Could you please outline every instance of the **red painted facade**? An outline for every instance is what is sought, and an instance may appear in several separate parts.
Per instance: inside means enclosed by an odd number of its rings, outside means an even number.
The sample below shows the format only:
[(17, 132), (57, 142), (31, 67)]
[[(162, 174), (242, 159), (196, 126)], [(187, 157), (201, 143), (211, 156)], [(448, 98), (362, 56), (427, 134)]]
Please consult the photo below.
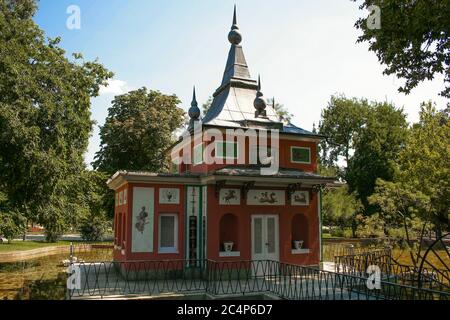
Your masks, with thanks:
[[(320, 261), (320, 231), (319, 193), (311, 188), (304, 188), (300, 189), (309, 192), (309, 206), (291, 206), (285, 187), (274, 186), (270, 185), (254, 187), (254, 190), (282, 190), (285, 195), (285, 204), (280, 206), (269, 206), (249, 205), (242, 198), (240, 205), (220, 205), (216, 193), (214, 184), (209, 184), (207, 188), (207, 201), (206, 258), (216, 261), (252, 260), (251, 215), (277, 215), (279, 227), (279, 261), (288, 263), (304, 265), (317, 265)], [(114, 259), (118, 261), (177, 260), (186, 259), (186, 183), (175, 184), (155, 183), (149, 181), (140, 183), (128, 182), (116, 189), (116, 194), (126, 193), (127, 203), (116, 206), (114, 223), (115, 231), (115, 242)], [(152, 253), (133, 253), (131, 247), (132, 237), (133, 187), (154, 188), (155, 192), (153, 239), (154, 247)], [(313, 172), (317, 169), (316, 143), (311, 141), (281, 140), (279, 145), (280, 155), (280, 166), (309, 172)], [(160, 214), (176, 214), (178, 224), (177, 253), (158, 253), (159, 232), (158, 223)], [(290, 150), (291, 146), (309, 147), (311, 151), (311, 164), (298, 164), (291, 162), (291, 155)], [(178, 188), (180, 192), (180, 202), (176, 205), (159, 204), (158, 200), (160, 188)], [(234, 241), (234, 251), (240, 252), (239, 256), (227, 257), (221, 257), (220, 253), (223, 249), (223, 241)], [(228, 165), (198, 165), (193, 167), (187, 166), (193, 172), (206, 173)], [(294, 239), (302, 239), (304, 243), (303, 247), (309, 249), (309, 253), (293, 254), (293, 243)], [(228, 184), (226, 188), (241, 188), (241, 185)]]

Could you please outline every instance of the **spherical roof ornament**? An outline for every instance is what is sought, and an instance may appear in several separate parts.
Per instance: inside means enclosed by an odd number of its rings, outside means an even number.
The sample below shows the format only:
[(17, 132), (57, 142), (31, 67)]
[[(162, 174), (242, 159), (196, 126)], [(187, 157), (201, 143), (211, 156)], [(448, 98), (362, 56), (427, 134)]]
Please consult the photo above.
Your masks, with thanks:
[(254, 106), (256, 110), (255, 115), (255, 117), (263, 116), (264, 118), (266, 115), (266, 107), (267, 105), (265, 100), (261, 91), (261, 83), (260, 76), (258, 76), (258, 89), (255, 100), (254, 101)]
[(228, 35), (228, 39), (231, 44), (235, 45), (239, 45), (242, 41), (242, 36), (237, 25), (236, 10), (236, 4), (234, 7), (233, 22), (233, 24), (231, 28), (231, 30)]
[(193, 99), (191, 103), (191, 106), (188, 112), (189, 117), (193, 120), (195, 121), (199, 120), (201, 112), (198, 106), (198, 104), (196, 100), (196, 92), (195, 87), (194, 85), (193, 94)]

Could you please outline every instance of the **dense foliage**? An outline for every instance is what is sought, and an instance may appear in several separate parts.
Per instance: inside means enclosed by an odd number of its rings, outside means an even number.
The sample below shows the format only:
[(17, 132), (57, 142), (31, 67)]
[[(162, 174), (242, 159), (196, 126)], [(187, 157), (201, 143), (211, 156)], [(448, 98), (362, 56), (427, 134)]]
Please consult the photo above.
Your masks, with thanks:
[(101, 142), (101, 150), (97, 153), (93, 166), (98, 170), (112, 174), (119, 170), (143, 170), (158, 172), (168, 169), (170, 164), (165, 153), (167, 149), (173, 142), (173, 132), (184, 124), (185, 112), (176, 106), (181, 102), (173, 95), (169, 96), (156, 91), (143, 88), (123, 95), (117, 96), (112, 103), (105, 123), (100, 132)]
[(364, 0), (360, 6), (361, 10), (366, 10), (373, 5), (380, 7), (381, 28), (369, 28), (367, 24), (367, 18), (360, 18), (356, 23), (356, 27), (363, 32), (357, 41), (369, 43), (369, 50), (375, 52), (380, 62), (386, 66), (384, 73), (388, 75), (393, 74), (400, 78), (405, 80), (405, 84), (399, 88), (400, 92), (410, 93), (419, 83), (425, 80), (432, 80), (438, 75), (444, 76), (444, 87), (440, 95), (450, 98), (450, 30), (449, 26), (450, 4), (449, 0)]
[(83, 156), (86, 150), (93, 123), (90, 117), (90, 98), (98, 95), (100, 87), (113, 75), (97, 62), (84, 61), (80, 54), (74, 54), (72, 60), (68, 59), (64, 50), (58, 46), (60, 39), (45, 39), (44, 33), (33, 20), (36, 9), (35, 1), (30, 0), (0, 1), (0, 188), (5, 193), (11, 209), (8, 214), (20, 213), (30, 221), (42, 223), (49, 231), (49, 240), (67, 229), (69, 217), (77, 212), (74, 207), (78, 204), (70, 202), (72, 195), (71, 187), (77, 183), (76, 179), (84, 170)]
[(419, 122), (413, 125), (409, 131), (405, 147), (399, 153), (395, 163), (395, 172), (393, 182), (389, 183), (381, 179), (377, 181), (377, 190), (370, 200), (379, 206), (383, 214), (400, 216), (405, 221), (410, 221), (417, 218), (436, 228), (436, 232), (440, 234), (443, 228), (448, 229), (450, 209), (450, 149), (448, 143), (450, 139), (450, 130), (449, 107), (442, 111), (438, 111), (430, 102), (422, 105)]

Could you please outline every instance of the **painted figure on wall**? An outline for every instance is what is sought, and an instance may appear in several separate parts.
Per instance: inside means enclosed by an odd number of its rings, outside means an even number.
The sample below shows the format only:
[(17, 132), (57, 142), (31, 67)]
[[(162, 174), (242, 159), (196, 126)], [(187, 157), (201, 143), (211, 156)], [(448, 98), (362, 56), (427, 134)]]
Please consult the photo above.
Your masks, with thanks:
[(233, 190), (232, 189), (228, 190), (224, 197), (223, 196), (223, 200), (227, 203), (230, 203), (231, 200), (237, 200), (236, 191), (237, 190)]
[(145, 227), (149, 222), (147, 220), (148, 216), (148, 212), (146, 212), (146, 210), (145, 206), (144, 206), (139, 214), (138, 213), (137, 220), (138, 221), (135, 225), (135, 228), (142, 234), (144, 233)]
[(278, 200), (275, 193), (273, 192), (269, 195), (268, 196), (268, 192), (262, 192), (260, 196), (258, 200), (261, 203), (268, 203), (273, 204), (278, 202)]

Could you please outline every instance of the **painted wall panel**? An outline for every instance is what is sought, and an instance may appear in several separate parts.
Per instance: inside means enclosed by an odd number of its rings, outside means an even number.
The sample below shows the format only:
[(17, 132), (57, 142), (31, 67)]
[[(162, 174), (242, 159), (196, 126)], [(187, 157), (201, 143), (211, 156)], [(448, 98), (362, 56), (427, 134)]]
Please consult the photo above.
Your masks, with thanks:
[(154, 215), (154, 188), (147, 188), (135, 187), (133, 190), (132, 233), (132, 253), (149, 253), (153, 252), (153, 247)]
[(247, 197), (247, 205), (274, 206), (285, 205), (285, 192), (278, 190), (249, 190)]

